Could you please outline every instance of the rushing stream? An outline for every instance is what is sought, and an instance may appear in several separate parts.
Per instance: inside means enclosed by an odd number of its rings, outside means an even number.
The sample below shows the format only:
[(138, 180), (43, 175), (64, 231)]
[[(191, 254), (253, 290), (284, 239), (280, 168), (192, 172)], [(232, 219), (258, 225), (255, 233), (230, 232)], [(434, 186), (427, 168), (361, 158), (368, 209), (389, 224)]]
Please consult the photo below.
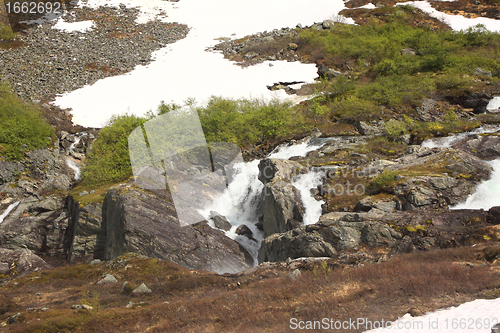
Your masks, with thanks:
[[(259, 171), (258, 165), (261, 160), (255, 160), (250, 162), (236, 164), (234, 167), (236, 173), (232, 181), (222, 195), (217, 198), (213, 203), (200, 212), (204, 217), (208, 219), (212, 210), (226, 217), (233, 227), (225, 234), (235, 240), (245, 247), (253, 257), (256, 263), (257, 254), (260, 244), (263, 239), (263, 234), (256, 226), (259, 215), (258, 208), (264, 186), (262, 182), (258, 179)], [(300, 191), (305, 210), (304, 223), (309, 224), (316, 223), (321, 213), (321, 206), (322, 202), (315, 200), (309, 190), (319, 184), (320, 172), (313, 171), (306, 174), (298, 176), (292, 180), (292, 184)], [(313, 143), (305, 142), (295, 145), (282, 145), (276, 148), (268, 157), (279, 159), (288, 159), (294, 156), (306, 156), (308, 152), (316, 150), (323, 146), (326, 141), (322, 140)], [(244, 236), (237, 235), (235, 232), (237, 227), (243, 224), (250, 228), (256, 241), (251, 240)]]

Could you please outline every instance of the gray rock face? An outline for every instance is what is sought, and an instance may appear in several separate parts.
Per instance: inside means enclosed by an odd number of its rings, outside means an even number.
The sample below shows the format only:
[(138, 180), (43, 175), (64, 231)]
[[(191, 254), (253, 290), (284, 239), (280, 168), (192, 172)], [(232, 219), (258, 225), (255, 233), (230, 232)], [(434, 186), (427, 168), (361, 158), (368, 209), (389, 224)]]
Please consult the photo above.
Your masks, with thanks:
[(490, 160), (500, 157), (500, 137), (494, 136), (485, 136), (471, 135), (453, 145), (453, 148), (458, 149), (467, 153), (475, 156), (481, 159)]
[(0, 269), (5, 272), (0, 274), (6, 274), (4, 275), (13, 274), (20, 274), (43, 270), (50, 269), (53, 268), (42, 259), (29, 250), (23, 249), (13, 250), (0, 248)]
[(402, 236), (402, 235), (383, 223), (375, 222), (355, 222), (337, 221), (337, 216), (330, 216), (330, 218), (325, 217), (317, 224), (299, 227), (285, 233), (275, 234), (266, 238), (263, 242), (259, 251), (259, 263), (267, 261), (283, 261), (289, 258), (293, 259), (301, 257), (333, 257), (337, 252), (352, 248), (363, 243), (369, 246), (375, 247), (380, 246), (393, 246)]
[(103, 206), (102, 235), (98, 241), (102, 246), (103, 260), (110, 260), (128, 252), (132, 252), (151, 257), (169, 260), (191, 269), (201, 269), (219, 272), (238, 272), (251, 266), (252, 260), (247, 253), (238, 243), (227, 237), (219, 230), (212, 229), (206, 222), (181, 227), (177, 218), (172, 200), (169, 192), (163, 190), (151, 191), (142, 190), (130, 185), (123, 184), (109, 190), (105, 197)]
[(102, 253), (98, 253), (99, 249), (97, 242), (98, 237), (102, 234), (101, 224), (102, 218), (102, 209), (100, 204), (89, 204), (78, 209), (78, 213), (72, 218), (76, 219), (72, 250), (71, 255), (71, 260), (82, 258), (89, 260), (91, 260), (95, 257), (102, 257)]
[(291, 183), (293, 176), (304, 173), (308, 170), (296, 162), (286, 160), (270, 159), (264, 159), (259, 164), (259, 180), (265, 184), (264, 193), (263, 218), (262, 224), (265, 237), (269, 236), (275, 233), (281, 233), (292, 229), (300, 225), (303, 220), (304, 208), (300, 197), (300, 193)]
[(51, 255), (55, 255), (64, 257), (66, 249), (65, 243), (66, 239), (66, 230), (68, 226), (68, 218), (67, 214), (64, 210), (65, 202), (61, 199), (57, 197), (48, 197), (41, 200), (33, 198), (29, 198), (22, 200), (18, 206), (12, 211), (0, 225), (0, 247), (14, 250), (21, 249), (28, 249), (38, 253), (43, 252)]

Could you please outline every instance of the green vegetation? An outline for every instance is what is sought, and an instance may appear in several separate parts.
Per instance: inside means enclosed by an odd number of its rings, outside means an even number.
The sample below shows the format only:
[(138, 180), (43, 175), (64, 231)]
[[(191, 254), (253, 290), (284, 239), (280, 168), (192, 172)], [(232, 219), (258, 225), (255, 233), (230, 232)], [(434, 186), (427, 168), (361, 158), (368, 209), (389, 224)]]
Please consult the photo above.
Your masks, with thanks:
[(36, 107), (33, 105), (22, 102), (11, 90), (7, 83), (0, 83), (0, 155), (8, 159), (15, 160), (21, 159), (26, 151), (41, 148), (50, 144), (53, 139), (54, 132), (53, 128), (44, 121)]
[(127, 179), (132, 173), (128, 148), (128, 137), (133, 130), (145, 122), (147, 118), (137, 117), (132, 115), (114, 116), (110, 121), (108, 125), (100, 131), (98, 138), (93, 142), (92, 149), (86, 160), (85, 168), (82, 171), (82, 181), (87, 185), (99, 185), (114, 182), (118, 182)]
[(393, 171), (385, 170), (379, 174), (371, 180), (367, 188), (369, 193), (373, 194), (377, 194), (383, 192), (389, 192), (390, 190), (397, 182), (396, 177), (400, 172), (398, 171)]
[(15, 36), (15, 34), (10, 27), (1, 23), (0, 24), (0, 40), (10, 40), (14, 38)]
[[(309, 55), (310, 59), (334, 68), (342, 68), (349, 71), (349, 75), (337, 77), (329, 81), (325, 80), (316, 84), (317, 97), (309, 103), (310, 114), (315, 117), (319, 114), (333, 121), (350, 122), (358, 120), (385, 118), (395, 115), (415, 115), (415, 107), (419, 106), (423, 97), (444, 96), (456, 97), (468, 94), (476, 88), (497, 84), (500, 71), (500, 35), (489, 31), (480, 25), (462, 32), (434, 29), (428, 24), (414, 24), (416, 15), (425, 16), (419, 10), (409, 6), (401, 6), (393, 8), (387, 7), (376, 9), (361, 16), (368, 17), (369, 24), (355, 25), (336, 24), (328, 30), (305, 29), (299, 32), (299, 50)], [(451, 121), (439, 131), (423, 127), (419, 130), (430, 133), (453, 131), (450, 127)], [(476, 68), (491, 72), (493, 77), (475, 75)], [(392, 122), (390, 130), (397, 130)], [(410, 129), (399, 128), (405, 133)], [(455, 122), (459, 130), (462, 124)]]
[[(302, 131), (304, 122), (302, 114), (293, 109), (290, 104), (273, 101), (266, 103), (256, 100), (235, 100), (213, 97), (205, 108), (197, 106), (192, 101), (188, 101), (185, 106), (198, 114), (207, 143), (212, 142), (231, 142), (243, 147), (248, 145), (269, 142), (282, 138), (288, 137)], [(91, 152), (86, 160), (86, 165), (82, 173), (82, 180), (85, 186), (93, 186), (122, 181), (130, 177), (132, 172), (129, 154), (128, 138), (134, 129), (149, 121), (158, 121), (158, 126), (165, 126), (157, 115), (172, 113), (179, 117), (168, 118), (176, 125), (168, 124), (170, 130), (175, 130), (187, 141), (192, 139), (190, 124), (186, 124), (182, 117), (181, 106), (173, 104), (166, 104), (162, 103), (159, 107), (156, 114), (150, 112), (147, 117), (139, 117), (127, 115), (112, 118), (107, 126), (102, 129), (98, 137), (93, 143)], [(153, 142), (155, 134), (151, 131), (147, 131), (149, 142)], [(164, 143), (163, 149), (169, 149), (168, 143)], [(189, 142), (183, 142), (179, 144), (189, 146)]]

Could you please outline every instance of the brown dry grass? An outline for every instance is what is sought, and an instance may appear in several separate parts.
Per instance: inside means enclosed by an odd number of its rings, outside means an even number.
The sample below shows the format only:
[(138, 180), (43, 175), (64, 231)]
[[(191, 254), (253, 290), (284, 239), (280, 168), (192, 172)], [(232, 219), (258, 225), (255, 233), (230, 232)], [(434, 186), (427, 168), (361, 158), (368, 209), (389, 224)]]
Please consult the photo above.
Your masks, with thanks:
[[(286, 278), (291, 269), (285, 265), (256, 269), (254, 273), (235, 275), (219, 275), (209, 272), (191, 271), (166, 261), (151, 259), (133, 259), (115, 267), (80, 265), (59, 268), (52, 271), (37, 273), (7, 283), (0, 287), (0, 314), (4, 320), (18, 312), (23, 313), (18, 322), (0, 328), (2, 332), (38, 332), (290, 332), (290, 319), (309, 320), (328, 318), (339, 320), (362, 317), (372, 320), (393, 320), (410, 310), (424, 312), (453, 305), (479, 297), (498, 297), (500, 285), (500, 273), (476, 260), (482, 253), (479, 246), (474, 248), (460, 248), (404, 255), (385, 262), (357, 267), (340, 267), (331, 263), (301, 266), (302, 275), (294, 280)], [(140, 296), (121, 294), (119, 289), (125, 280), (136, 286), (143, 282), (153, 290), (152, 294)], [(106, 272), (118, 277), (119, 283), (111, 285), (98, 285), (94, 283)], [(85, 302), (94, 305), (94, 311), (70, 310), (71, 305)], [(34, 310), (26, 312), (27, 307), (49, 307), (47, 311)], [(130, 302), (145, 302), (130, 308), (124, 307)]]

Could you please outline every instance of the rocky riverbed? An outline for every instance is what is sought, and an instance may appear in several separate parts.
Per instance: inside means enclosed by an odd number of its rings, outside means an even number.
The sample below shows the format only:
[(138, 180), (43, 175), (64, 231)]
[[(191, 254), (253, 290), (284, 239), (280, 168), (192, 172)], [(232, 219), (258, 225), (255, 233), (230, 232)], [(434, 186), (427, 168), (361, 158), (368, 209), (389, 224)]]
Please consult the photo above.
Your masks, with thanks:
[(24, 46), (0, 51), (0, 74), (10, 81), (16, 93), (25, 100), (43, 100), (55, 94), (62, 94), (96, 82), (103, 78), (130, 72), (136, 65), (145, 65), (151, 62), (153, 52), (185, 37), (189, 30), (186, 26), (175, 23), (171, 24), (154, 21), (138, 25), (136, 21), (139, 10), (123, 6), (119, 8), (107, 7), (100, 7), (96, 9), (85, 7), (75, 9), (63, 17), (65, 22), (75, 22), (89, 20), (94, 22), (93, 28), (85, 32), (66, 32), (53, 27), (57, 21), (50, 21), (23, 31), (20, 36)]

